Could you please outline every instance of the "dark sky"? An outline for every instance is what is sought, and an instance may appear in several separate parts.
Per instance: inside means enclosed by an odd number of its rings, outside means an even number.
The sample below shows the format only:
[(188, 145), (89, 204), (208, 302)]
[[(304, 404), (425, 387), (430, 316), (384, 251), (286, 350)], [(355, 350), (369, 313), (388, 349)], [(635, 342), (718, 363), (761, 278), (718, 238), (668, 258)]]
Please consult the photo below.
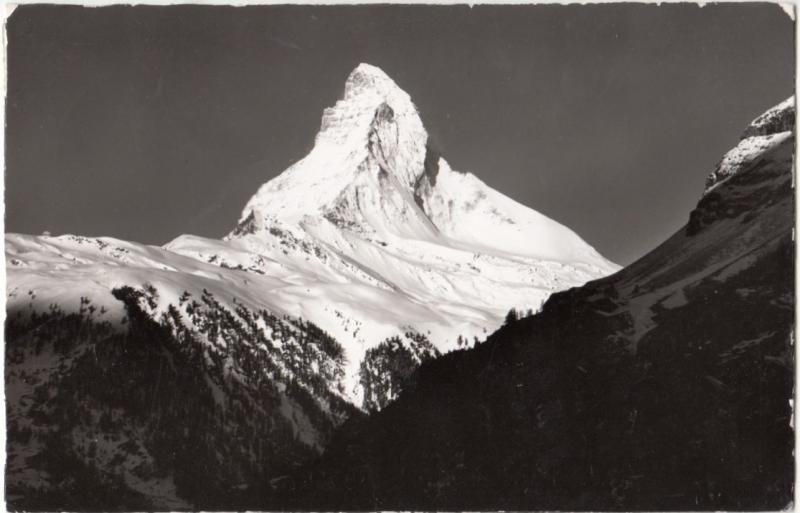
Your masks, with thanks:
[(428, 6), (106, 7), (22, 6), (9, 19), (6, 173), (6, 229), (11, 232), (104, 235), (161, 245), (182, 232), (217, 237), (230, 231), (250, 194), (310, 150), (324, 108), (337, 101), (348, 73), (361, 61), (379, 66), (412, 96), (436, 145), (455, 169), (473, 172), (494, 188), (574, 229), (606, 256), (625, 265), (681, 227), (700, 194), (706, 176), (752, 118), (792, 93), (794, 60), (793, 24), (780, 8), (771, 4), (653, 5), (620, 4), (595, 6)]

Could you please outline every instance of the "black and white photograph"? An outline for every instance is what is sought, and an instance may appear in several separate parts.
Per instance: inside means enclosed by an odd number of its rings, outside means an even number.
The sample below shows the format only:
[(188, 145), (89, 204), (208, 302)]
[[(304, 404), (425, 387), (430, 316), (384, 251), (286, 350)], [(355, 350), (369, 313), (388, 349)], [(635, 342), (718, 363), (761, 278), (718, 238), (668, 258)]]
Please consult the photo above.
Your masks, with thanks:
[(84, 5), (25, 4), (5, 7), (5, 144), (4, 501), (8, 511), (777, 511), (795, 507), (795, 4), (773, 2), (576, 4)]

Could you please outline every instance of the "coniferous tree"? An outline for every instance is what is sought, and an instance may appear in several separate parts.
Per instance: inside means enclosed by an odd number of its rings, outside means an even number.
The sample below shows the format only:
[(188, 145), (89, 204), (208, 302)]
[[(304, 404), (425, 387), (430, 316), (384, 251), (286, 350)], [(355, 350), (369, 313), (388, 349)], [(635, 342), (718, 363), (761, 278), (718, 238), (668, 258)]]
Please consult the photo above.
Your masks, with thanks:
[(505, 320), (505, 325), (507, 325), (511, 324), (519, 319), (519, 315), (515, 308), (511, 308), (507, 314)]

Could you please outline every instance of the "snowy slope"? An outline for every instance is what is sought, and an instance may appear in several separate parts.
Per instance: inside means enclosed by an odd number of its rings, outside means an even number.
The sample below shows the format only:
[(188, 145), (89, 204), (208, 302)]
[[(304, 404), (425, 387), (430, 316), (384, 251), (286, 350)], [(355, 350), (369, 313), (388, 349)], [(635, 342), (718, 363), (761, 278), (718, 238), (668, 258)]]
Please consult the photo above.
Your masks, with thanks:
[(115, 323), (123, 314), (121, 304), (110, 294), (113, 287), (150, 285), (159, 292), (155, 315), (161, 315), (186, 291), (197, 297), (205, 289), (232, 311), (234, 300), (250, 309), (311, 320), (343, 345), (346, 357), (345, 381), (332, 387), (360, 406), (359, 368), (366, 351), (386, 339), (409, 332), (425, 335), (441, 352), (455, 348), (459, 337), (471, 343), (499, 326), (509, 308), (537, 309), (552, 292), (575, 286), (617, 270), (568, 228), (496, 192), (471, 174), (456, 172), (428, 147), (426, 131), (410, 97), (379, 69), (362, 63), (348, 77), (343, 98), (325, 112), (313, 151), (280, 175), (262, 186), (246, 205), (238, 224), (222, 241), (184, 234), (160, 249), (108, 238), (7, 236), (9, 310), (42, 309), (54, 303), (67, 310), (80, 308), (80, 297), (87, 297)]

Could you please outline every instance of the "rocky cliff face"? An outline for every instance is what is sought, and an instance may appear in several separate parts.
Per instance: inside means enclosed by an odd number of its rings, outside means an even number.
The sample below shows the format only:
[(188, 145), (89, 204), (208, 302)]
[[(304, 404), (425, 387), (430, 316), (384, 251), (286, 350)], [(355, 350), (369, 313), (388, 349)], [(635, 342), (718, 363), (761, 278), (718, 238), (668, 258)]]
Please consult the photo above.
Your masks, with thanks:
[(794, 118), (788, 100), (755, 121), (744, 138), (771, 137), (771, 143), (751, 152), (736, 167), (716, 176), (682, 229), (650, 253), (618, 274), (551, 296), (540, 313), (508, 324), (473, 349), (452, 353), (422, 365), (411, 388), (380, 413), (346, 423), (321, 459), (285, 483), (281, 505), (288, 507), (362, 509), (423, 509), (694, 510), (779, 509), (791, 504), (793, 484), (792, 396), (794, 384), (794, 194), (792, 180)]

